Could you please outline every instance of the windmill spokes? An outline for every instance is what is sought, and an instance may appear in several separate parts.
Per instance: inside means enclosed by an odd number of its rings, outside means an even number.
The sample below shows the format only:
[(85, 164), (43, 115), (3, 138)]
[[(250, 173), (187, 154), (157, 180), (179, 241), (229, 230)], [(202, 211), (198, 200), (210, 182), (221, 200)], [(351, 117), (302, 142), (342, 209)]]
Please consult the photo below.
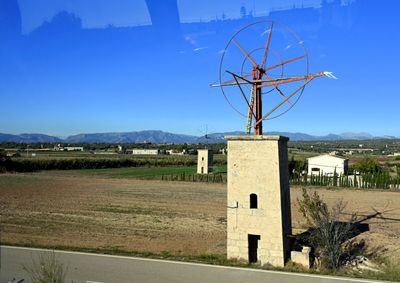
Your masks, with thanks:
[(294, 62), (303, 58), (305, 58), (305, 55), (303, 55), (298, 57), (279, 63), (269, 67), (264, 67), (264, 71), (266, 72), (270, 70), (274, 69), (278, 67), (283, 66), (290, 63)]
[[(262, 120), (277, 118), (289, 111), (297, 103), (305, 88), (313, 79), (323, 76), (331, 78), (337, 78), (330, 72), (308, 73), (308, 56), (302, 40), (290, 29), (286, 26), (273, 21), (266, 20), (251, 24), (239, 30), (229, 41), (222, 56), (220, 66), (220, 82), (212, 85), (220, 87), (227, 101), (238, 113), (247, 118), (246, 125), (246, 132), (250, 134), (250, 129), (254, 129), (254, 134), (262, 136)], [(232, 104), (235, 92), (240, 94), (241, 99), (245, 101), (247, 116)], [(275, 97), (269, 95), (266, 105), (272, 109), (263, 114), (263, 94), (274, 92), (279, 95)], [(239, 68), (224, 65), (235, 63), (237, 54), (244, 57)], [(249, 49), (249, 44), (253, 44), (257, 39), (262, 41), (262, 47), (256, 45)], [(279, 40), (291, 39), (297, 41), (282, 45)], [(271, 71), (280, 68), (281, 75), (271, 74)], [(236, 52), (227, 52), (232, 45)], [(288, 69), (294, 75), (284, 75)], [(260, 37), (260, 29), (265, 30)], [(251, 41), (251, 31), (255, 36)], [(268, 33), (267, 39), (261, 36)], [(231, 70), (240, 70), (237, 74)], [(266, 31), (265, 28), (267, 22), (269, 25)], [(280, 44), (281, 48), (275, 48)], [(225, 90), (231, 94), (228, 96)], [(227, 73), (229, 77), (225, 78)]]
[(258, 65), (256, 61), (240, 46), (235, 40), (232, 40), (232, 41), (245, 55), (249, 60), (253, 62), (253, 64), (257, 66)]
[(238, 76), (233, 73), (232, 74), (237, 84), (248, 106), (249, 111), (254, 117), (255, 118), (256, 118), (255, 114), (253, 110), (253, 105), (251, 104), (250, 103), (247, 98), (241, 86), (238, 82), (237, 78)]
[(280, 107), (287, 101), (296, 94), (302, 89), (315, 78), (311, 78), (307, 80), (299, 87), (290, 95), (283, 100), (282, 102), (277, 105), (270, 111), (262, 117), (262, 118), (255, 122), (254, 126), (256, 126), (262, 122), (262, 121), (266, 119), (274, 112)]
[(256, 82), (260, 82), (264, 84), (261, 84), (257, 85), (257, 88), (261, 88), (269, 86), (281, 85), (285, 84), (299, 81), (303, 81), (311, 79), (318, 77), (326, 76), (327, 77), (331, 77), (326, 74), (328, 72), (319, 72), (317, 73), (304, 76), (289, 77), (283, 78), (279, 78), (268, 80), (259, 80)]
[[(232, 78), (232, 82), (228, 81), (221, 84), (210, 84), (214, 87), (220, 86), (224, 87), (227, 86), (248, 85), (257, 85), (257, 88), (261, 88), (269, 86), (272, 87), (278, 85), (288, 84), (287, 83), (300, 81), (307, 80), (313, 78), (324, 76), (331, 78), (337, 78), (330, 72), (318, 72), (318, 73), (302, 76), (287, 77), (277, 78), (262, 79), (250, 80), (244, 79), (244, 76), (235, 75), (239, 79), (236, 81)], [(233, 73), (227, 70), (227, 73), (233, 74)]]
[(268, 39), (266, 44), (264, 53), (262, 63), (262, 67), (264, 67), (265, 68), (267, 61), (268, 54), (271, 41), (272, 36), (273, 22), (272, 22), (270, 26), (269, 34), (268, 35)]

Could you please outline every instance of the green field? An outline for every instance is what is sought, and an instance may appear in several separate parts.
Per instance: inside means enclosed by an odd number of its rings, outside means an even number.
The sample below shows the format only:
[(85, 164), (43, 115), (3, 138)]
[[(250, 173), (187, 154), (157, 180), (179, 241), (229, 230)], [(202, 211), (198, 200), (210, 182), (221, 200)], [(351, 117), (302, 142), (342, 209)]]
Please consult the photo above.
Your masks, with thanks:
[[(171, 167), (139, 167), (123, 168), (101, 169), (84, 169), (78, 170), (58, 171), (54, 171), (55, 174), (75, 175), (84, 176), (91, 176), (111, 178), (120, 178), (143, 179), (159, 179), (163, 176), (180, 175), (180, 174), (191, 175), (196, 174), (196, 166), (175, 166)], [(226, 165), (221, 166), (214, 166), (214, 170), (213, 174), (226, 174)]]
[[(38, 151), (33, 150), (28, 152), (30, 153), (27, 156), (26, 152), (21, 152), (21, 158), (38, 159), (62, 159), (67, 158), (65, 159), (74, 158), (102, 158), (100, 159), (109, 158), (124, 158), (122, 159), (129, 158), (138, 158), (159, 159), (170, 158), (168, 159), (190, 160), (194, 160), (198, 157), (195, 155), (141, 155), (123, 154), (119, 154), (115, 152), (103, 153), (102, 152), (94, 153), (90, 151)], [(34, 156), (31, 155), (34, 154)]]

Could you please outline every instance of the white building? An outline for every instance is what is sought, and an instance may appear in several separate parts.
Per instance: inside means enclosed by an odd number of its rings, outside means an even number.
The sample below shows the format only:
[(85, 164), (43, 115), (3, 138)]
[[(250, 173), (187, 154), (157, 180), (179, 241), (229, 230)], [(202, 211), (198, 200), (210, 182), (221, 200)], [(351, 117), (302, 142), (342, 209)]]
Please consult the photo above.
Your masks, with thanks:
[(131, 150), (133, 155), (157, 155), (159, 154), (159, 150), (157, 149), (133, 149)]
[(327, 154), (328, 155), (324, 155), (308, 158), (308, 175), (317, 175), (321, 174), (326, 175), (333, 175), (335, 171), (339, 175), (348, 173), (348, 159), (342, 158), (336, 156), (332, 156)]
[(84, 151), (83, 147), (78, 147), (66, 146), (68, 147), (64, 147), (64, 151)]
[(54, 145), (54, 150), (57, 151), (84, 151), (83, 147), (79, 147), (69, 146), (64, 147), (60, 144), (59, 144), (55, 146)]
[(166, 154), (173, 155), (183, 155), (186, 153), (182, 152), (176, 150), (170, 149), (172, 150), (168, 150), (167, 149)]

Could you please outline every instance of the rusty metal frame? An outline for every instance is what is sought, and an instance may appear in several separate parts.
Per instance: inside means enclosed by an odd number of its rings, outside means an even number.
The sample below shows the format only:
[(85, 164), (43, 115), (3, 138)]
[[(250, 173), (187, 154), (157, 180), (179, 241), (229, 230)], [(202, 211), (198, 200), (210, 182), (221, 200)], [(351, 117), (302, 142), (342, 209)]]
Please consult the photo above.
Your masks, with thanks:
[[(213, 84), (210, 86), (219, 86), (226, 100), (233, 109), (241, 115), (245, 117), (230, 101), (224, 91), (224, 87), (235, 86), (239, 88), (242, 95), (245, 100), (248, 107), (248, 115), (252, 115), (254, 119), (253, 123), (254, 135), (262, 135), (262, 125), (264, 120), (276, 118), (290, 111), (300, 98), (306, 85), (310, 83), (313, 79), (322, 76), (328, 76), (327, 73), (321, 72), (313, 74), (308, 74), (308, 54), (302, 42), (296, 33), (285, 25), (279, 23), (274, 21), (267, 20), (260, 21), (247, 25), (235, 33), (228, 42), (223, 53), (220, 64), (220, 79), (218, 84)], [(291, 33), (302, 47), (304, 55), (287, 60), (271, 66), (267, 66), (269, 53), (271, 49), (271, 45), (273, 28), (278, 25)], [(254, 51), (263, 48), (254, 49), (249, 53), (237, 42), (236, 37), (248, 28), (254, 25), (263, 23), (270, 23), (268, 38), (264, 48), (264, 52), (261, 64), (258, 64), (251, 56)], [(232, 43), (244, 54), (245, 58), (242, 63), (242, 74), (239, 75), (227, 70), (222, 70), (223, 62), (227, 51)], [(283, 66), (305, 58), (306, 66), (306, 74), (303, 76), (288, 77), (272, 78), (266, 72), (282, 66), (282, 74), (283, 72)], [(266, 87), (273, 87), (271, 91), (275, 89), (284, 99), (265, 115), (262, 115), (262, 89)], [(281, 85), (292, 83), (304, 80), (304, 83), (288, 96), (278, 87)], [(243, 90), (242, 85), (246, 85), (251, 86), (254, 100), (251, 106)], [(252, 74), (243, 74), (243, 67), (247, 59), (253, 64), (252, 70)], [(289, 103), (290, 107), (282, 113), (273, 117), (270, 116), (285, 103)], [(222, 71), (232, 74), (233, 79), (222, 81)], [(300, 92), (300, 94), (293, 104), (290, 99)]]

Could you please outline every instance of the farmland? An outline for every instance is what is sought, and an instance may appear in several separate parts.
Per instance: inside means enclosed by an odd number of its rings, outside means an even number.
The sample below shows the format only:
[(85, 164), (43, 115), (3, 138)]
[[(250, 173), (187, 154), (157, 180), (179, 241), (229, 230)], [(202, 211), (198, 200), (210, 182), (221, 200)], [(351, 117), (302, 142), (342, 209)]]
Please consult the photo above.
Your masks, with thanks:
[[(64, 171), (56, 171), (49, 174), (61, 175), (63, 174), (69, 176), (73, 175), (82, 176), (94, 176), (110, 178), (117, 178), (140, 179), (159, 179), (163, 176), (166, 176), (182, 174), (188, 174), (186, 175), (196, 174), (197, 169), (196, 166), (170, 166), (166, 167), (148, 167), (126, 168), (97, 169), (87, 169)], [(213, 166), (214, 174), (226, 173), (226, 164), (221, 166)]]
[[(99, 173), (90, 170), (68, 171), (48, 171), (26, 174), (1, 174), (0, 180), (1, 240), (8, 244), (94, 250), (106, 252), (114, 251), (126, 253), (147, 255), (151, 254), (158, 255), (191, 256), (214, 255), (224, 257), (226, 248), (226, 184), (177, 182), (165, 182), (154, 180), (141, 180), (132, 178), (132, 173), (123, 169), (105, 169)], [(346, 189), (332, 190), (318, 188), (319, 192), (330, 206), (339, 198), (348, 203), (346, 213), (357, 212), (369, 225), (369, 230), (356, 238), (365, 239), (370, 250), (379, 250), (380, 255), (400, 258), (398, 247), (400, 231), (400, 193), (387, 191)], [(300, 232), (304, 223), (296, 207), (296, 200), (301, 194), (301, 187), (292, 187), (292, 212), (294, 231)], [(140, 174), (145, 174), (147, 170), (143, 169)]]

